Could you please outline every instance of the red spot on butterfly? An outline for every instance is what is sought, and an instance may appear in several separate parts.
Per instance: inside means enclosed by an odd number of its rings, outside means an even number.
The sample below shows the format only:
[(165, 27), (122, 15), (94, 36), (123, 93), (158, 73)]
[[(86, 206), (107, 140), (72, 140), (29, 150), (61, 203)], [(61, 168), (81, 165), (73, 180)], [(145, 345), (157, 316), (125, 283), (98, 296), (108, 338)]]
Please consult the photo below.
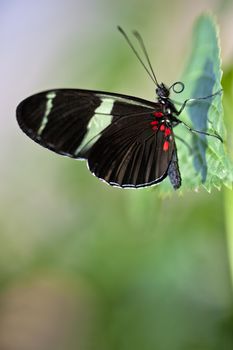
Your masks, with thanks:
[(164, 116), (165, 115), (161, 112), (154, 112), (153, 114), (154, 116), (159, 118), (160, 117)]
[(152, 121), (150, 124), (152, 125), (152, 129), (153, 131), (157, 131), (158, 129), (158, 121)]
[(169, 141), (165, 141), (163, 145), (163, 149), (164, 151), (168, 151), (169, 147)]
[(165, 136), (169, 136), (171, 133), (171, 129), (169, 128), (165, 128), (165, 133), (164, 131)]
[(163, 123), (160, 127), (160, 130), (163, 131), (165, 130), (165, 125)]

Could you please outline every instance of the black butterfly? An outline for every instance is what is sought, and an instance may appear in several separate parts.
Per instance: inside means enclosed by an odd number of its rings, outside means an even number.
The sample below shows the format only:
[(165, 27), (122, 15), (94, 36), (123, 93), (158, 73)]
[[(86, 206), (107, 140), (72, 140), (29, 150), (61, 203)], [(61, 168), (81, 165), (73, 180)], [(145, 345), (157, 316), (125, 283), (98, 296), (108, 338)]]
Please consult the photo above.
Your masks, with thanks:
[[(96, 91), (76, 89), (57, 89), (38, 93), (23, 100), (17, 107), (17, 120), (22, 130), (32, 139), (41, 145), (57, 153), (74, 158), (87, 160), (90, 171), (96, 176), (111, 185), (126, 188), (137, 188), (154, 185), (160, 182), (168, 176), (175, 190), (181, 186), (181, 177), (178, 165), (177, 151), (173, 131), (173, 127), (182, 122), (177, 118), (189, 100), (185, 101), (179, 111), (169, 97), (171, 88), (177, 93), (183, 91), (184, 83), (176, 82), (169, 88), (162, 83), (158, 84), (142, 39), (138, 33), (134, 32), (143, 50), (151, 71), (144, 64), (125, 32), (120, 27), (119, 29), (155, 84), (156, 88), (157, 102), (151, 102), (138, 98), (119, 94)], [(185, 124), (192, 131), (209, 135), (208, 133), (191, 129)], [(180, 85), (180, 90), (175, 89), (176, 85)], [(211, 135), (221, 139), (219, 135)]]

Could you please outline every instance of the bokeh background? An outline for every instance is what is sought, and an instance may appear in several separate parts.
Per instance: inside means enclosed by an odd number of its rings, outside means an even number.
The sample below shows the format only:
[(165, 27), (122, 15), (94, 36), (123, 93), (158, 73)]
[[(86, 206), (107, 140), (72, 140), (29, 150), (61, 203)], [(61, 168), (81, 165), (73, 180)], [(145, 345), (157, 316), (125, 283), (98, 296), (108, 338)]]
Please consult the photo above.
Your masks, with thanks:
[(156, 188), (135, 191), (114, 189), (90, 175), (84, 163), (61, 157), (40, 147), (22, 134), (15, 120), (15, 110), (18, 103), (28, 95), (46, 89), (57, 87), (75, 87), (118, 92), (154, 100), (154, 87), (115, 28), (119, 24), (127, 30), (138, 29), (144, 37), (158, 80), (169, 84), (180, 79), (191, 45), (192, 27), (197, 17), (205, 11), (214, 13), (219, 23), (226, 94), (225, 101), (229, 143), (232, 135), (231, 113), (233, 84), (232, 62), (233, 54), (233, 1), (208, 0), (185, 1), (129, 0), (75, 0), (0, 0), (0, 87), (1, 91), (0, 172), (0, 350), (140, 350), (192, 350), (233, 349), (233, 292), (232, 288), (233, 254), (232, 192), (225, 189), (207, 194), (203, 189), (198, 192), (173, 193), (167, 198), (159, 197)]

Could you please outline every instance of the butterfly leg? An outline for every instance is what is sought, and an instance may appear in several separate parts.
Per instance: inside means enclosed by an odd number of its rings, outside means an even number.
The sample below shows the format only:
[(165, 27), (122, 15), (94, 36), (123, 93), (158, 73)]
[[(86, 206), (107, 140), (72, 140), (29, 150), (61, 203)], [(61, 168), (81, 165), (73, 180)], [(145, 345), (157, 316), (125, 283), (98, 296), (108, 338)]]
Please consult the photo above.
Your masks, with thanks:
[(202, 100), (208, 99), (217, 95), (221, 93), (222, 91), (222, 89), (213, 94), (207, 96), (196, 98), (194, 98), (186, 99), (183, 103), (180, 109), (177, 114), (179, 116), (182, 112), (186, 106), (186, 105), (188, 102), (192, 102)]
[(174, 134), (176, 140), (178, 140), (184, 144), (188, 149), (191, 155), (193, 152), (193, 150), (187, 142), (177, 135)]
[(213, 134), (203, 131), (194, 129), (192, 128), (184, 122), (182, 120), (181, 122), (190, 132), (195, 133), (201, 134), (209, 136), (215, 137), (221, 141), (223, 144), (223, 140), (221, 136), (217, 133), (216, 132)]

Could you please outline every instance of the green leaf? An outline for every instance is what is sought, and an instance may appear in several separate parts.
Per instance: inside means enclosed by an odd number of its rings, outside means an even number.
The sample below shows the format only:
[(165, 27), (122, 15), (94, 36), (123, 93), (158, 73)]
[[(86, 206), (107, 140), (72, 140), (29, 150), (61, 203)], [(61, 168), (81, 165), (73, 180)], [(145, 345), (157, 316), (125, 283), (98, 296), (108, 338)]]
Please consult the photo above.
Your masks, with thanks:
[[(174, 129), (175, 134), (187, 142), (191, 146), (191, 151), (178, 139), (176, 142), (177, 146), (180, 169), (182, 177), (182, 189), (198, 189), (203, 186), (209, 193), (212, 187), (220, 189), (222, 184), (230, 188), (233, 180), (233, 169), (232, 164), (225, 150), (226, 134), (223, 121), (222, 92), (213, 97), (189, 103), (179, 117), (183, 121), (194, 129), (204, 131), (212, 134), (217, 133), (223, 138), (224, 144), (215, 137), (192, 133), (181, 124)], [(185, 85), (185, 90), (178, 96), (181, 102), (188, 98), (194, 98), (208, 96), (221, 90), (221, 80), (222, 74), (218, 33), (214, 19), (209, 15), (202, 15), (198, 19), (194, 27), (191, 54), (181, 80)], [(177, 95), (173, 94), (172, 98), (177, 101)]]

